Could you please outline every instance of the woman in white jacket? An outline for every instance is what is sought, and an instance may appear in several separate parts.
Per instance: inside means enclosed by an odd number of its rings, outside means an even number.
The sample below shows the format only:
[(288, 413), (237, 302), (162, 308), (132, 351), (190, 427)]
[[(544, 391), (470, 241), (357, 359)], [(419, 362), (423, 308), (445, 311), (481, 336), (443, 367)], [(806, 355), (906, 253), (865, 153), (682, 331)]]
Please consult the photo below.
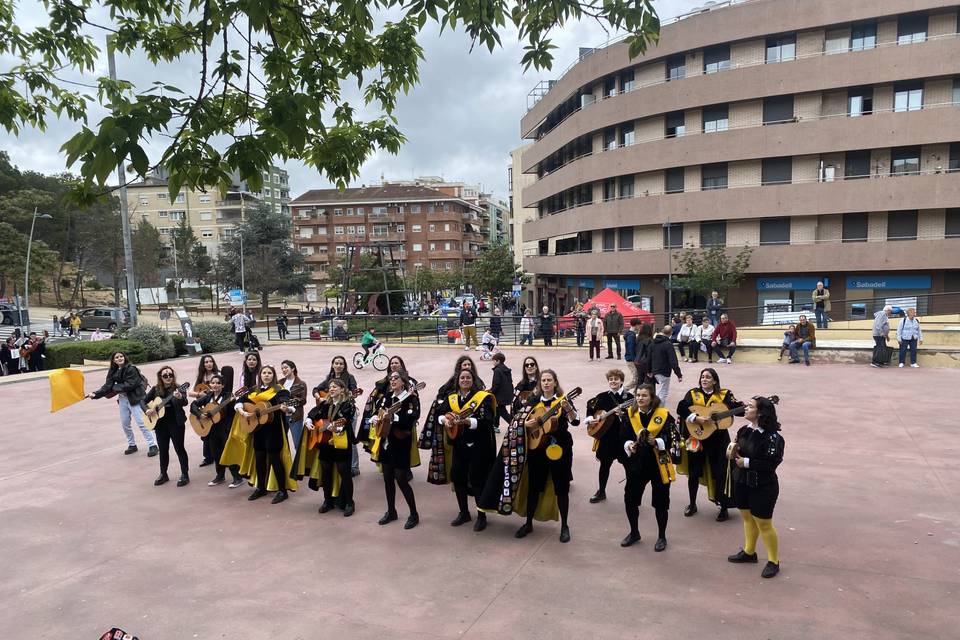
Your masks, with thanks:
[(696, 330), (696, 340), (691, 342), (691, 362), (698, 362), (700, 347), (702, 344), (708, 356), (708, 361), (712, 364), (712, 349), (711, 342), (715, 329), (710, 323), (709, 316), (705, 315), (700, 326)]
[(531, 346), (533, 341), (534, 333), (534, 320), (532, 316), (532, 312), (528, 309), (525, 313), (520, 322), (520, 333), (521, 335), (520, 346), (523, 346), (525, 342)]
[(685, 316), (683, 325), (681, 325), (677, 339), (678, 348), (681, 356), (684, 362), (696, 361), (697, 337), (699, 327), (693, 323), (693, 317), (689, 314)]

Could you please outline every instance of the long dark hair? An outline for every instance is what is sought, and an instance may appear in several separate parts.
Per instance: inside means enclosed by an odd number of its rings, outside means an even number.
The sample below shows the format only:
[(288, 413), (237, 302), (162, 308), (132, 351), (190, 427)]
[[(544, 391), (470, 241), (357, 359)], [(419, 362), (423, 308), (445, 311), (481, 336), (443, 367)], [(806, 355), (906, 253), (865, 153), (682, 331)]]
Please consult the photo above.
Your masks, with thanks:
[[(440, 391), (441, 395), (457, 390), (459, 386), (458, 382), (459, 374), (462, 369), (463, 363), (469, 361), (470, 365), (469, 369), (473, 375), (474, 382), (475, 386), (479, 380), (478, 372), (476, 365), (471, 356), (467, 355), (461, 355), (456, 361), (453, 372), (445, 384), (441, 386)], [(480, 388), (482, 388), (482, 382), (480, 382)]]
[(715, 369), (711, 367), (707, 367), (702, 369), (699, 376), (697, 382), (699, 387), (703, 372), (709, 372), (715, 383), (714, 387), (714, 391), (721, 389), (719, 375)]
[(649, 411), (656, 410), (660, 405), (660, 400), (656, 393), (654, 385), (648, 383), (644, 383), (635, 388), (634, 393), (635, 397), (640, 390), (647, 390), (651, 399)]
[[(175, 370), (169, 366), (162, 366), (156, 373), (156, 382), (155, 386), (157, 390), (157, 395), (163, 396), (172, 390), (178, 388)], [(172, 381), (169, 385), (163, 381), (161, 374), (168, 369), (173, 375)]]
[(275, 389), (281, 388), (279, 384), (276, 369), (271, 365), (264, 365), (258, 370), (257, 375), (257, 388), (262, 385), (262, 380), (260, 376), (263, 370), (268, 369), (273, 373), (273, 381), (271, 387)]
[(463, 369), (458, 371), (456, 375), (457, 380), (453, 389), (455, 392), (459, 393), (459, 377), (465, 371), (469, 373), (471, 377), (471, 386), (470, 391), (474, 392), (482, 390), (482, 387), (475, 371), (470, 369)]
[(768, 398), (760, 396), (752, 397), (755, 402), (757, 410), (757, 423), (759, 427), (765, 431), (779, 431), (781, 426), (778, 420), (775, 406)]
[(205, 383), (204, 377), (206, 373), (205, 364), (208, 359), (213, 362), (213, 374), (219, 374), (220, 370), (215, 360), (212, 355), (207, 354), (200, 357), (197, 376), (194, 387)]
[(651, 323), (641, 322), (640, 327), (637, 333), (637, 340), (646, 339), (653, 339), (653, 324)]
[[(253, 350), (245, 353), (244, 355), (242, 368), (243, 374), (243, 386), (252, 389), (260, 384), (259, 373), (263, 366), (262, 363), (259, 352)], [(257, 363), (256, 369), (251, 371), (247, 365), (247, 358), (251, 356), (255, 356)]]
[(287, 359), (281, 361), (281, 365), (285, 365), (293, 372), (294, 376), (294, 382), (303, 382), (299, 377), (298, 371), (297, 367), (293, 361)]
[(535, 357), (531, 356), (525, 356), (523, 360), (522, 367), (522, 375), (524, 380), (527, 380), (526, 364), (531, 361), (535, 364), (535, 378), (539, 387), (540, 371), (539, 364)]
[[(349, 374), (345, 357), (340, 355), (332, 357), (330, 369), (326, 379), (328, 381), (338, 379), (342, 380), (346, 380)], [(339, 358), (343, 363), (343, 368), (342, 377), (338, 378), (334, 369), (333, 365)]]
[[(110, 366), (108, 372), (108, 377), (114, 374), (120, 368), (114, 361), (115, 356), (118, 354), (124, 355), (124, 366), (132, 364), (128, 355), (124, 352), (120, 351), (116, 351), (111, 354), (110, 359)], [(11, 338), (7, 338), (7, 344), (10, 344)]]
[(551, 369), (545, 369), (538, 372), (538, 378), (537, 385), (532, 396), (543, 398), (543, 393), (540, 380), (544, 374), (550, 374), (553, 378), (555, 382), (554, 394), (558, 397), (562, 396), (564, 393), (557, 375), (555, 371)]
[(394, 355), (389, 358), (386, 375), (377, 383), (385, 390), (389, 388), (389, 376), (393, 373), (390, 369), (390, 364), (395, 360), (399, 361), (401, 368), (400, 372), (403, 374), (404, 381), (409, 385), (409, 374), (404, 361), (399, 355)]

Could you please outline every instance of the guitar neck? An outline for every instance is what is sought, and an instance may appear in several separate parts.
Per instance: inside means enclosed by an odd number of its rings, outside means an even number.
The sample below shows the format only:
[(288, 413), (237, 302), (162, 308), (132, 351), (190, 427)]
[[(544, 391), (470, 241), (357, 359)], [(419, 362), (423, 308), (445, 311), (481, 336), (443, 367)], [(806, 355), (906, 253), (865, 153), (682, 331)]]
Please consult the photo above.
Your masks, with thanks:
[(736, 407), (736, 408), (710, 415), (711, 419), (718, 420), (733, 416), (743, 415), (745, 408), (743, 407)]

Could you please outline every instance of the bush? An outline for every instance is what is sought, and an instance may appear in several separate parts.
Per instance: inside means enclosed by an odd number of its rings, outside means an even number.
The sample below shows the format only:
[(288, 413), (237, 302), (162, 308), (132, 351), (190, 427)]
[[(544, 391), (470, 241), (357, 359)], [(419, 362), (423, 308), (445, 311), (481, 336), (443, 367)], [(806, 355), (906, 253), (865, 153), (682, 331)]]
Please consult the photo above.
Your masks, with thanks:
[(217, 352), (230, 351), (236, 349), (234, 334), (230, 325), (222, 322), (197, 322), (193, 324), (194, 337), (199, 341), (204, 353), (213, 353)]
[(108, 361), (114, 352), (119, 351), (125, 352), (133, 363), (143, 363), (148, 361), (146, 348), (141, 343), (129, 340), (113, 339), (93, 342), (68, 342), (52, 344), (47, 347), (45, 352), (46, 356), (45, 367), (49, 369), (68, 367), (73, 364), (82, 364), (84, 360)]
[(126, 339), (132, 341), (142, 344), (147, 352), (147, 356), (150, 361), (166, 359), (174, 357), (176, 353), (173, 341), (170, 335), (159, 327), (152, 325), (141, 325), (130, 329), (126, 334)]
[(97, 291), (104, 288), (102, 284), (98, 281), (94, 279), (87, 282), (87, 287), (93, 290)]
[(173, 343), (176, 356), (184, 355), (188, 353), (186, 345), (186, 341), (185, 337), (177, 334), (172, 334), (171, 337)]

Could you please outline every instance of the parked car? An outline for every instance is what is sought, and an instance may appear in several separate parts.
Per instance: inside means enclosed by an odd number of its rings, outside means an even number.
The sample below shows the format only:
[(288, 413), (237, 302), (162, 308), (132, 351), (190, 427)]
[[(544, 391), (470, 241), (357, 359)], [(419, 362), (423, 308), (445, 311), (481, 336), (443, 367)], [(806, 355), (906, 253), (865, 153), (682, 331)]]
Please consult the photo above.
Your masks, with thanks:
[(120, 308), (104, 307), (95, 307), (80, 310), (79, 313), (81, 324), (80, 329), (85, 330), (102, 329), (113, 333), (119, 328), (127, 328), (131, 325), (128, 311)]
[[(16, 325), (20, 324), (20, 313), (15, 306), (4, 303), (0, 305), (0, 324), (5, 325)], [(24, 324), (29, 325), (29, 319), (28, 310), (24, 309), (22, 312), (22, 317)]]

